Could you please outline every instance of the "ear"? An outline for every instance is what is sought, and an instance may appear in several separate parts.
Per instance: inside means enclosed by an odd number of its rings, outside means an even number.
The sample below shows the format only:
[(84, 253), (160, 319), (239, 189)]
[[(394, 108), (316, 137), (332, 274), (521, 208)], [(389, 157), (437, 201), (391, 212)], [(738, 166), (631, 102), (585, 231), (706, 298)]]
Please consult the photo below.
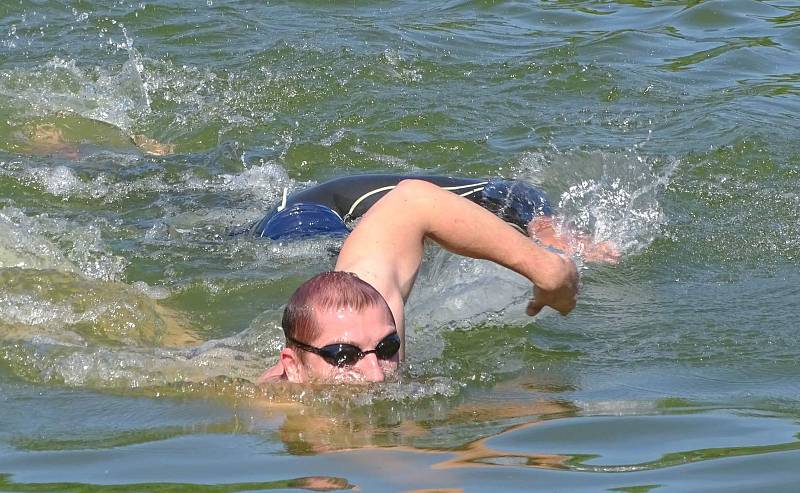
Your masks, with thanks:
[(305, 367), (298, 353), (292, 348), (286, 347), (281, 350), (280, 357), (280, 363), (283, 367), (287, 380), (293, 383), (303, 383), (307, 380)]

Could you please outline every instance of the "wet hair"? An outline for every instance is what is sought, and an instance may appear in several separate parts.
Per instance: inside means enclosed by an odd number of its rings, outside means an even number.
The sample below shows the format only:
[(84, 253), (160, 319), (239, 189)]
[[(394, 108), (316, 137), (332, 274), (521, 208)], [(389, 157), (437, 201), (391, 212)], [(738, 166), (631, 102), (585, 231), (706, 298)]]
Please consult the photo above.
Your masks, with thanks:
[[(318, 274), (302, 284), (291, 296), (284, 311), (282, 321), (282, 327), (286, 336), (302, 342), (309, 343), (318, 336), (321, 330), (315, 311), (324, 311), (348, 308), (359, 311), (369, 307), (376, 306), (385, 308), (389, 319), (394, 327), (395, 323), (393, 315), (387, 303), (383, 297), (375, 288), (352, 273), (340, 271), (331, 271)], [(287, 339), (287, 347), (292, 344)]]

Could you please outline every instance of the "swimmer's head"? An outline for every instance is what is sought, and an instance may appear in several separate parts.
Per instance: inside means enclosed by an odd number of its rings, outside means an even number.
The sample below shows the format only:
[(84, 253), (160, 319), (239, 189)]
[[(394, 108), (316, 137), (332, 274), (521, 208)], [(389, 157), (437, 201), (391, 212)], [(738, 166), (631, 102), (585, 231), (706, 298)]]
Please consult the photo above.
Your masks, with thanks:
[(400, 340), (397, 334), (394, 318), (385, 300), (376, 289), (350, 272), (333, 271), (320, 274), (303, 283), (291, 297), (284, 312), (282, 324), (286, 338), (286, 347), (281, 351), (280, 362), (289, 381), (296, 382), (321, 381), (361, 381), (365, 382), (382, 381), (388, 372), (393, 372), (398, 365)]

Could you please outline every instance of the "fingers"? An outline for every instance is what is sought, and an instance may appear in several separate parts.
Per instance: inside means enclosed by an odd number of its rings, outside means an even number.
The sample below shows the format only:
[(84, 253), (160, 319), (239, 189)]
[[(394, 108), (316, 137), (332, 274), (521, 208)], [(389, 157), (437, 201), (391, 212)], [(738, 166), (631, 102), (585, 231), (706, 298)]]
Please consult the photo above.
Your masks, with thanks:
[(577, 289), (570, 289), (571, 293), (553, 293), (534, 288), (534, 296), (528, 304), (526, 308), (527, 315), (534, 316), (538, 314), (545, 306), (549, 306), (564, 316), (570, 313), (575, 307), (577, 303)]
[(550, 306), (563, 315), (567, 315), (576, 305), (579, 288), (579, 277), (575, 263), (567, 256), (550, 254), (547, 258), (552, 261), (552, 265), (548, 271), (543, 283), (548, 287), (544, 289), (538, 284), (534, 283), (533, 296), (526, 309), (526, 313), (530, 316), (535, 316), (546, 306)]
[[(526, 309), (526, 314), (529, 316), (534, 316), (538, 314), (545, 306), (549, 306), (545, 303), (534, 299), (529, 302)], [(576, 301), (574, 299), (566, 306), (557, 306), (549, 305), (557, 311), (563, 316), (568, 315), (576, 305)]]
[(527, 315), (534, 316), (538, 314), (546, 304), (537, 300), (538, 299), (532, 299), (528, 304), (526, 310)]
[(568, 315), (575, 307), (577, 302), (577, 298), (573, 296), (567, 300), (556, 303), (544, 301), (541, 297), (536, 297), (529, 302), (526, 308), (527, 315), (532, 316), (536, 315), (546, 306), (550, 306), (564, 316)]
[(575, 297), (573, 297), (569, 302), (567, 306), (563, 308), (557, 308), (557, 309), (562, 316), (566, 316), (569, 313), (574, 309), (576, 305), (576, 301), (577, 301)]

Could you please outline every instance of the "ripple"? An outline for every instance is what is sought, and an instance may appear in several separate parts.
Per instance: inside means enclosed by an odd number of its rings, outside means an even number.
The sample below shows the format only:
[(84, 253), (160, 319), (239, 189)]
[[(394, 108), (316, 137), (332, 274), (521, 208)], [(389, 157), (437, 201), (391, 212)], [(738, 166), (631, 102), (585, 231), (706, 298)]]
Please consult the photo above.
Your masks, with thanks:
[[(737, 50), (753, 48), (779, 48), (780, 45), (767, 37), (761, 37), (759, 38), (743, 38), (727, 41), (721, 46), (710, 49), (697, 52), (690, 55), (680, 57), (669, 60), (669, 64), (665, 67), (674, 71), (685, 70), (693, 66)], [(746, 64), (740, 61), (735, 64)], [(759, 56), (754, 53), (754, 57)]]
[[(800, 444), (795, 438), (797, 427), (789, 421), (766, 416), (749, 416), (736, 413), (711, 412), (698, 414), (625, 417), (601, 417), (557, 419), (531, 426), (523, 426), (487, 440), (484, 444), (495, 453), (490, 457), (482, 458), (481, 462), (500, 465), (509, 465), (493, 461), (492, 457), (517, 457), (513, 465), (564, 469), (582, 472), (629, 473), (637, 471), (664, 469), (695, 462), (799, 450)], [(536, 452), (529, 448), (534, 443)]]

